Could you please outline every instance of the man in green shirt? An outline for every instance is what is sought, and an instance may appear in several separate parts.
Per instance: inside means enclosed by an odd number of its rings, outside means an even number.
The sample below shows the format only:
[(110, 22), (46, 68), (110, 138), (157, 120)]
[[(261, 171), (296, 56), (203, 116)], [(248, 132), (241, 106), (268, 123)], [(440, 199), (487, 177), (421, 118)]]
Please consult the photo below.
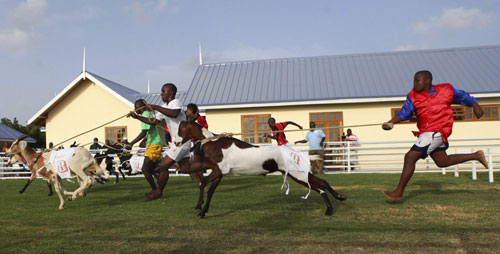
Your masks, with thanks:
[[(98, 150), (103, 149), (103, 145), (102, 147), (98, 142), (98, 138), (96, 136), (93, 140), (94, 143), (91, 145), (89, 149), (92, 150)], [(101, 151), (97, 151), (98, 154)]]
[[(146, 145), (146, 150), (144, 154), (144, 162), (142, 167), (142, 171), (147, 181), (152, 189), (151, 193), (157, 190), (157, 186), (153, 178), (153, 170), (158, 163), (162, 157), (162, 152), (163, 146), (161, 138), (158, 130), (156, 125), (147, 123), (141, 122), (141, 131), (137, 137), (128, 144), (127, 148), (131, 148), (133, 145), (146, 137), (147, 140)], [(138, 114), (147, 119), (151, 118), (155, 119), (153, 115), (148, 111), (144, 109), (145, 103), (144, 99), (140, 99), (135, 102), (135, 108)]]

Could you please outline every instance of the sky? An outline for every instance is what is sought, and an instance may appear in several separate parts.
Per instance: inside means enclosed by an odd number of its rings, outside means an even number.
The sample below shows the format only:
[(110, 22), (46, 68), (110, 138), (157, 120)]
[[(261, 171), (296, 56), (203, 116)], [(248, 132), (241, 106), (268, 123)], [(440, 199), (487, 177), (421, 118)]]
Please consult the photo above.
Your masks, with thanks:
[(199, 63), (198, 46), (201, 41), (203, 63), (211, 63), (293, 57), (349, 54), (494, 45), (500, 44), (500, 0), (424, 0), (414, 1), (392, 0), (365, 1), (357, 0), (342, 1), (332, 0), (255, 0), (249, 1), (225, 0), (151, 0), (147, 1), (127, 0), (0, 0), (0, 117), (16, 118), (23, 124), (82, 72), (83, 48), (86, 48), (86, 66), (89, 71), (143, 93), (147, 92), (147, 84), (150, 79), (151, 92), (158, 93), (162, 84), (173, 81), (182, 92), (188, 89)]

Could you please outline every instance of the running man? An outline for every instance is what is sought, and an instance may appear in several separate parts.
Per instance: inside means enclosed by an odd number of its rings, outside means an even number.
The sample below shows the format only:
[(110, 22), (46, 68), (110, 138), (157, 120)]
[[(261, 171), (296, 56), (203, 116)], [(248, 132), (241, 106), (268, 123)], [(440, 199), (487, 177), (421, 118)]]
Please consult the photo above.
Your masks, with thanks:
[(163, 85), (161, 91), (161, 96), (164, 103), (161, 106), (157, 105), (151, 105), (152, 108), (157, 111), (155, 119), (151, 120), (133, 113), (132, 117), (137, 119), (145, 123), (155, 125), (159, 124), (161, 120), (165, 120), (172, 137), (172, 142), (167, 151), (166, 152), (166, 156), (159, 162), (158, 169), (160, 173), (157, 189), (145, 194), (151, 200), (160, 198), (168, 181), (169, 175), (169, 169), (175, 162), (179, 162), (185, 158), (189, 159), (190, 153), (191, 141), (185, 142), (184, 144), (180, 144), (181, 139), (178, 135), (178, 130), (180, 122), (186, 120), (185, 114), (182, 110), (182, 104), (175, 96), (177, 92), (177, 88), (173, 83), (168, 83)]
[(298, 127), (300, 129), (304, 129), (299, 125), (294, 122), (290, 121), (283, 122), (277, 123), (276, 122), (275, 118), (269, 118), (268, 120), (268, 124), (273, 132), (272, 136), (267, 133), (264, 134), (264, 137), (267, 138), (275, 139), (277, 142), (278, 146), (287, 145), (285, 146), (290, 146), (290, 145), (286, 139), (286, 134), (285, 136), (284, 130), (289, 124), (294, 125)]
[(414, 83), (413, 88), (409, 93), (405, 103), (400, 111), (389, 121), (382, 125), (383, 130), (391, 130), (393, 125), (405, 120), (410, 120), (414, 111), (417, 117), (417, 126), (419, 130), (412, 133), (419, 138), (405, 156), (403, 169), (398, 186), (392, 192), (382, 191), (385, 196), (390, 199), (398, 200), (402, 199), (404, 190), (408, 182), (411, 178), (414, 172), (416, 162), (422, 158), (426, 158), (429, 154), (438, 167), (446, 167), (468, 161), (473, 160), (477, 160), (487, 169), (487, 164), (483, 150), (468, 154), (461, 154), (447, 155), (446, 150), (448, 147), (448, 138), (452, 132), (453, 120), (452, 103), (472, 107), (475, 115), (478, 118), (482, 117), (484, 112), (474, 97), (462, 90), (455, 89), (451, 84), (447, 83), (432, 85), (432, 74), (428, 71), (424, 70), (417, 72), (414, 76)]
[[(162, 152), (163, 146), (160, 135), (156, 126), (154, 125), (143, 122), (141, 122), (141, 131), (136, 138), (129, 143), (126, 148), (130, 150), (132, 146), (146, 137), (146, 150), (144, 154), (144, 161), (142, 167), (142, 171), (145, 177), (151, 188), (151, 191), (145, 194), (151, 193), (157, 190), (157, 186), (153, 178), (153, 170), (158, 164), (162, 157)], [(144, 108), (146, 104), (143, 99), (140, 99), (135, 102), (135, 109), (137, 113), (144, 118), (149, 119), (153, 117), (151, 113)]]

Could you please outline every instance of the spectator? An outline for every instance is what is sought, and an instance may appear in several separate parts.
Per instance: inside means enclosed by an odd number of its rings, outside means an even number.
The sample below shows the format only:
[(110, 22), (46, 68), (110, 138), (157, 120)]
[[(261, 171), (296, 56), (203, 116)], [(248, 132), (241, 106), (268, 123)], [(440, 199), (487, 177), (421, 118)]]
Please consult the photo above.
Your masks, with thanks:
[(89, 149), (92, 150), (99, 150), (103, 148), (99, 143), (98, 139), (96, 136), (93, 140), (93, 144), (91, 145)]
[[(354, 148), (359, 145), (358, 141), (359, 141), (358, 137), (354, 134), (353, 134), (351, 129), (347, 129), (347, 134), (344, 141), (344, 145), (345, 149), (344, 150), (344, 154), (346, 169), (348, 165), (347, 159), (348, 161), (348, 158), (350, 162), (351, 170), (354, 170), (354, 165), (357, 165), (357, 150)], [(349, 151), (349, 157), (348, 154), (348, 149)]]
[(313, 174), (319, 173), (321, 174), (323, 173), (324, 157), (324, 141), (326, 137), (324, 133), (321, 129), (315, 129), (316, 127), (314, 122), (310, 122), (310, 131), (308, 131), (304, 140), (300, 140), (295, 142), (295, 144), (301, 143), (305, 143), (309, 142), (309, 152)]
[(49, 142), (49, 146), (48, 147), (49, 149), (53, 149), (54, 146), (52, 142)]
[(4, 145), (2, 149), (2, 151), (4, 154), (7, 150), (8, 149), (7, 142), (4, 142)]

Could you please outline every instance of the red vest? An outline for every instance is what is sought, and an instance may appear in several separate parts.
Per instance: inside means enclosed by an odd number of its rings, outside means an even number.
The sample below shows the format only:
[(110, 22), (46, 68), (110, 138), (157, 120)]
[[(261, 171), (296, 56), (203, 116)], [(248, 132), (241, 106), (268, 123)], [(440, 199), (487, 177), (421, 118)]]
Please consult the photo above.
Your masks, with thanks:
[[(273, 135), (277, 136), (277, 140), (278, 146), (286, 145), (285, 144), (289, 142), (286, 140), (286, 136), (284, 132), (283, 131), (287, 125), (287, 123), (285, 122), (280, 122), (282, 123), (277, 123), (274, 125), (277, 129), (279, 131), (273, 131)], [(282, 132), (277, 132), (280, 131)]]
[(424, 132), (440, 132), (442, 136), (443, 141), (447, 143), (447, 138), (451, 135), (453, 123), (453, 112), (451, 106), (453, 99), (453, 90), (451, 85), (447, 83), (434, 85), (436, 92), (431, 96), (426, 92), (416, 92), (412, 89), (408, 95), (411, 100), (414, 107), (414, 111), (417, 116), (417, 126), (419, 130), (418, 132), (414, 131), (414, 135), (417, 136)]

